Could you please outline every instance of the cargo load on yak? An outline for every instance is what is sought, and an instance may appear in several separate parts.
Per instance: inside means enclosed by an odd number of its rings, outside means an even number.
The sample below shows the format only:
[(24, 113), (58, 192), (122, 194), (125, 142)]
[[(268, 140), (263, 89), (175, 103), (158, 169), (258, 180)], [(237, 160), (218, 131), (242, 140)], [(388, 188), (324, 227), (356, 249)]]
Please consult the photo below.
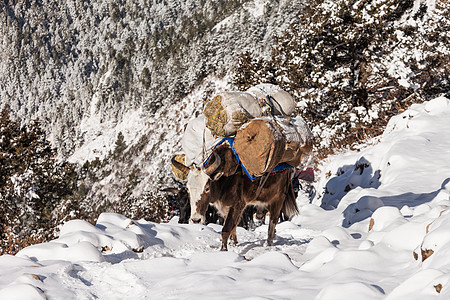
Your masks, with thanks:
[(201, 165), (206, 157), (210, 154), (211, 149), (218, 143), (218, 139), (213, 136), (210, 131), (205, 125), (205, 115), (201, 115), (194, 119), (190, 120), (181, 139), (181, 143), (183, 151), (185, 155), (185, 165), (188, 166), (193, 165), (191, 164)]
[(218, 93), (210, 100), (205, 103), (203, 114), (189, 122), (181, 140), (186, 166), (195, 165), (199, 166), (204, 163), (217, 145), (227, 139), (243, 169), (252, 180), (274, 170), (287, 167), (304, 167), (311, 158), (313, 138), (311, 132), (302, 117), (291, 118), (290, 115), (294, 112), (295, 104), (293, 97), (276, 85), (268, 84), (259, 84), (244, 92), (235, 92), (227, 91)]
[(267, 115), (278, 116), (290, 116), (294, 111), (296, 104), (294, 98), (288, 93), (282, 89), (278, 85), (268, 84), (259, 84), (248, 89), (247, 92), (257, 98), (263, 111), (262, 115), (267, 116)]
[(248, 93), (242, 92), (221, 92), (216, 95), (210, 100), (205, 103), (204, 111), (203, 112), (206, 117), (206, 125), (213, 135), (222, 137), (234, 135), (237, 129), (239, 128), (250, 119), (256, 117), (260, 117), (262, 112), (257, 99)]
[(206, 125), (213, 135), (221, 137), (230, 136), (234, 135), (240, 127), (251, 119), (263, 116), (273, 116), (277, 115), (284, 116), (288, 116), (292, 114), (295, 108), (295, 102), (293, 97), (276, 85), (268, 84), (262, 84), (254, 86), (245, 92), (222, 92), (217, 94), (210, 100), (206, 102), (203, 113), (206, 117)]
[(246, 170), (251, 177), (259, 177), (272, 170), (278, 165), (284, 163), (294, 167), (298, 167), (308, 160), (312, 150), (313, 137), (311, 132), (304, 121), (301, 117), (297, 117), (291, 120), (288, 118), (274, 118), (266, 117), (251, 120), (237, 131), (234, 142), (235, 151)]

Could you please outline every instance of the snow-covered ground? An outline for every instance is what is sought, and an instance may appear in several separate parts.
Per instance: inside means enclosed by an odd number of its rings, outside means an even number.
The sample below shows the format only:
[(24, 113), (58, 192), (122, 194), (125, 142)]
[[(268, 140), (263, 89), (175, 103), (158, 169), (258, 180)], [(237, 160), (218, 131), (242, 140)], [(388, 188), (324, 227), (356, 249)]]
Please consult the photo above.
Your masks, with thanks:
[(449, 299), (450, 292), (450, 99), (438, 98), (429, 102), (414, 105), (399, 116), (392, 118), (384, 134), (356, 151), (349, 151), (329, 158), (319, 166), (320, 172), (315, 185), (316, 193), (311, 202), (306, 194), (300, 194), (297, 200), (300, 207), (300, 215), (287, 222), (278, 223), (275, 244), (270, 247), (264, 244), (268, 226), (263, 225), (250, 232), (238, 227), (239, 245), (229, 247), (229, 252), (219, 252), (221, 225), (180, 225), (175, 217), (169, 224), (159, 224), (138, 220), (131, 220), (117, 214), (102, 214), (95, 226), (78, 219), (64, 224), (59, 238), (49, 243), (35, 245), (24, 249), (15, 256), (6, 255), (0, 256), (0, 299), (334, 299)]

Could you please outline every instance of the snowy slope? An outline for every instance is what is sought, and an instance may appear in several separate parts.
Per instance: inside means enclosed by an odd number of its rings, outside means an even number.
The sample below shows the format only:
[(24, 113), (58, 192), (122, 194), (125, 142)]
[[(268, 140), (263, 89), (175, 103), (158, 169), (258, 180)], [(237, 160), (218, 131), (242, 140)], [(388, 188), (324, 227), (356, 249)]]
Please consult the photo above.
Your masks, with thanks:
[(321, 173), (315, 186), (316, 194), (311, 203), (305, 194), (299, 194), (300, 215), (291, 221), (278, 224), (275, 246), (266, 247), (267, 225), (262, 226), (251, 232), (238, 228), (239, 245), (229, 247), (229, 252), (219, 252), (221, 227), (217, 225), (179, 225), (176, 218), (167, 224), (131, 220), (117, 214), (102, 214), (95, 226), (80, 220), (74, 220), (64, 224), (59, 238), (49, 243), (35, 245), (24, 249), (15, 256), (5, 255), (0, 257), (0, 299), (351, 299), (448, 299), (450, 274), (450, 199), (450, 99), (438, 98), (425, 103), (413, 105), (409, 110), (391, 119), (384, 134), (358, 151), (346, 152), (330, 158), (320, 166)]

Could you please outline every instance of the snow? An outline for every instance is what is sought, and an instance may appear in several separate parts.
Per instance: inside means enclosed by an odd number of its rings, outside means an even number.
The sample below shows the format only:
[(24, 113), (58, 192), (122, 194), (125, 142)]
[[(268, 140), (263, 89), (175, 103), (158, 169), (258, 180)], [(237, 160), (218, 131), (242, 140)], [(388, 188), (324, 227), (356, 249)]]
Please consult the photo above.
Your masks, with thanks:
[[(257, 19), (263, 16), (264, 16), (264, 8), (268, 1), (266, 0), (253, 0), (255, 1), (244, 4), (244, 8), (248, 13), (250, 15), (255, 19)], [(218, 32), (224, 29), (225, 28), (233, 25), (233, 22), (235, 22), (236, 16), (235, 14), (232, 14), (221, 21), (214, 26), (212, 30), (214, 32)]]
[(97, 102), (95, 94), (91, 106), (91, 113), (89, 117), (82, 120), (80, 127), (82, 134), (83, 144), (70, 156), (69, 161), (83, 163), (87, 161), (92, 161), (97, 158), (102, 159), (114, 150), (117, 137), (120, 131), (123, 134), (125, 143), (129, 145), (129, 142), (138, 138), (145, 131), (147, 126), (142, 115), (142, 109), (130, 110), (125, 113), (122, 121), (118, 123), (111, 121), (102, 121), (100, 113), (95, 110), (95, 105)]
[(249, 4), (249, 5), (244, 6), (251, 15), (255, 18), (256, 18), (260, 17), (264, 15), (264, 10), (265, 6), (268, 1), (266, 0), (254, 0), (254, 2)]
[(413, 105), (410, 109), (391, 119), (383, 135), (355, 151), (347, 151), (329, 158), (318, 166), (320, 171), (314, 186), (316, 191), (313, 200), (301, 190), (297, 199), (301, 213), (291, 220), (278, 224), (274, 246), (266, 246), (267, 224), (250, 231), (237, 228), (238, 245), (229, 247), (229, 252), (220, 252), (220, 225), (178, 224), (177, 216), (168, 223), (157, 224), (143, 220), (132, 220), (115, 213), (102, 213), (95, 226), (79, 219), (64, 223), (58, 238), (50, 242), (27, 247), (14, 256), (8, 255), (0, 256), (0, 299), (334, 299), (444, 299), (450, 297), (450, 176), (450, 100), (442, 97), (425, 103)]

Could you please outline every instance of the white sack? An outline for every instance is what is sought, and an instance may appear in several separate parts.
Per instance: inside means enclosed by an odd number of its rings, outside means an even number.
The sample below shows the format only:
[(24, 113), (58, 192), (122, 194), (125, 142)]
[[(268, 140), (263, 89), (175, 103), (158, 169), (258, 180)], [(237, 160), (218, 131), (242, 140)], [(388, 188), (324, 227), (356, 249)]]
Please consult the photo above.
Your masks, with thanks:
[[(269, 84), (259, 84), (247, 90), (247, 92), (253, 95), (261, 102), (269, 102), (266, 109), (269, 109), (272, 105), (274, 110), (273, 113), (274, 115), (284, 115), (288, 116), (292, 114), (296, 106), (295, 100), (290, 94), (283, 90), (277, 85)], [(272, 115), (272, 112), (270, 111), (268, 112)]]
[(307, 124), (304, 119), (300, 116), (296, 116), (291, 119), (290, 125), (291, 123), (295, 128), (299, 135), (303, 142), (304, 141), (312, 141), (313, 139), (313, 135)]
[[(304, 143), (308, 141), (308, 142), (313, 143), (313, 135), (307, 124), (304, 119), (300, 116), (295, 116), (297, 117), (292, 118), (290, 123), (294, 126), (300, 138), (303, 142)], [(309, 168), (313, 168), (314, 166), (314, 156), (312, 152), (312, 150), (309, 154), (304, 156), (301, 163), (301, 167), (304, 169)]]
[(194, 119), (190, 120), (188, 124), (181, 140), (181, 144), (185, 155), (185, 163), (187, 167), (193, 164), (200, 165), (203, 161), (203, 139), (205, 144), (205, 157), (208, 157), (211, 152), (212, 148), (217, 144), (220, 139), (216, 139), (211, 133), (209, 129), (205, 125), (205, 115), (201, 115)]

